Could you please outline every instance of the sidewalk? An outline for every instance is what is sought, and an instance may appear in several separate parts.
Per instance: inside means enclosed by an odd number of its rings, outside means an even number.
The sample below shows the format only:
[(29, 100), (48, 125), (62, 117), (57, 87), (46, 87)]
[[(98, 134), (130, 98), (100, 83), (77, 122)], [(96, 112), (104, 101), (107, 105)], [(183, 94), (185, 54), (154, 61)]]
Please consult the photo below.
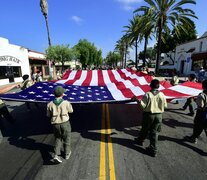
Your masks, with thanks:
[(0, 94), (6, 93), (7, 92), (14, 88), (19, 84), (21, 83), (11, 83), (13, 84), (1, 85), (0, 88)]

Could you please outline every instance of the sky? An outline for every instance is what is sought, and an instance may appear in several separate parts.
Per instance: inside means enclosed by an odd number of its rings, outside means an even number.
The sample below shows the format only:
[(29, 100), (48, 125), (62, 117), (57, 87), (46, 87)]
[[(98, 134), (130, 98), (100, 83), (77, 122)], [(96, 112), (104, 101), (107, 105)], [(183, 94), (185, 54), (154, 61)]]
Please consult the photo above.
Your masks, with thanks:
[[(95, 44), (97, 48), (103, 49), (102, 50), (104, 58), (109, 51), (113, 51), (117, 40), (119, 40), (123, 34), (123, 26), (128, 25), (129, 21), (133, 16), (133, 11), (137, 8), (145, 4), (144, 0), (48, 0), (49, 11), (48, 16), (50, 33), (52, 45), (63, 44), (69, 44), (71, 47), (78, 43), (79, 40), (84, 38)], [(48, 45), (46, 26), (39, 4), (39, 0), (5, 0), (7, 1), (0, 0), (0, 37), (7, 38), (11, 44), (19, 45), (35, 51), (44, 52)], [(193, 10), (194, 10), (198, 18), (194, 20), (198, 36), (201, 36), (207, 29), (207, 18), (206, 4), (204, 0), (196, 0), (197, 5), (188, 6)], [(156, 40), (151, 40), (148, 46), (153, 46)], [(140, 43), (139, 50), (143, 50), (143, 45)], [(133, 49), (130, 55), (133, 60)]]

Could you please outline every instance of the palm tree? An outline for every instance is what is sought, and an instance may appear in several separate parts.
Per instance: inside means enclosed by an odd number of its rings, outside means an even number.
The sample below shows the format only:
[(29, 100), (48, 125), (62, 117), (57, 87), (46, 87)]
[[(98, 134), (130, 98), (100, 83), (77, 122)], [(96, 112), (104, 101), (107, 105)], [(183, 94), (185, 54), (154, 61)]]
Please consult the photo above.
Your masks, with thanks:
[(143, 22), (141, 22), (143, 29), (142, 28), (140, 35), (142, 40), (143, 38), (144, 40), (144, 50), (143, 63), (143, 67), (145, 67), (146, 63), (146, 55), (148, 40), (153, 32), (154, 32), (155, 26), (154, 20), (153, 22), (152, 20), (153, 16), (153, 12), (151, 8), (149, 9), (143, 13), (145, 14), (140, 18), (142, 18), (141, 21)]
[(158, 72), (159, 66), (160, 55), (161, 39), (162, 34), (163, 30), (167, 25), (172, 25), (170, 26), (174, 27), (181, 22), (184, 23), (190, 24), (190, 18), (197, 18), (192, 10), (187, 8), (183, 8), (183, 5), (190, 4), (196, 4), (196, 0), (178, 0), (180, 1), (174, 0), (145, 0), (145, 2), (149, 5), (147, 6), (142, 6), (134, 11), (136, 12), (134, 13), (141, 12), (145, 12), (152, 8), (153, 12), (153, 19), (151, 20), (154, 20), (156, 24), (157, 40), (157, 49), (156, 68), (156, 73)]
[(48, 42), (49, 46), (51, 46), (50, 33), (49, 32), (48, 17), (48, 5), (47, 0), (40, 0), (40, 4), (41, 10), (45, 19), (46, 23), (47, 32), (48, 38)]
[(118, 52), (120, 54), (121, 58), (121, 64), (122, 62), (121, 66), (123, 67), (124, 58), (125, 50), (124, 44), (122, 40), (123, 39), (121, 39), (117, 41), (115, 47), (115, 52)]
[(138, 42), (141, 41), (141, 28), (142, 30), (141, 21), (141, 16), (134, 16), (133, 19), (129, 20), (129, 24), (130, 25), (126, 26), (123, 27), (127, 29), (125, 31), (127, 35), (130, 40), (130, 46), (135, 46), (135, 59), (136, 69), (138, 65), (138, 54), (137, 56), (138, 48)]

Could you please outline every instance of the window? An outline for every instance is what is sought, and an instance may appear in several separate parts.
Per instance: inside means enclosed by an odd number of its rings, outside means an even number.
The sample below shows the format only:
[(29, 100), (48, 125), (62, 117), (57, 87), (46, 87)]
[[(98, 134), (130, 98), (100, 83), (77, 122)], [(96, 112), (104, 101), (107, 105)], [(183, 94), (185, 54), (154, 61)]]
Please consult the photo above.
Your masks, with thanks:
[(19, 66), (0, 66), (0, 79), (4, 79), (12, 77), (21, 77), (22, 75), (21, 67)]
[(13, 67), (13, 71), (14, 77), (22, 77), (21, 67)]
[(6, 79), (7, 77), (7, 75), (6, 66), (0, 66), (0, 79)]

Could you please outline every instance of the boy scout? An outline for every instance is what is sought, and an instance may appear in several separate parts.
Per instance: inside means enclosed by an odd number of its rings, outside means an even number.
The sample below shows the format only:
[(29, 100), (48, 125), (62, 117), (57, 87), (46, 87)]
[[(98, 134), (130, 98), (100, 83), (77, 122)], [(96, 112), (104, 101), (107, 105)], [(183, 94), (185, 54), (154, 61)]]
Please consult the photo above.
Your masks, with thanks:
[(198, 95), (196, 100), (197, 108), (196, 117), (195, 115), (194, 121), (193, 134), (190, 136), (185, 137), (186, 139), (187, 140), (191, 142), (196, 144), (198, 138), (202, 132), (204, 130), (207, 136), (207, 120), (204, 113), (206, 113), (207, 101), (207, 80), (204, 80), (202, 83), (203, 92), (202, 92)]
[(155, 157), (157, 152), (157, 147), (158, 137), (161, 127), (162, 118), (162, 114), (167, 106), (166, 98), (165, 97), (163, 93), (158, 90), (160, 84), (159, 80), (155, 79), (153, 80), (152, 80), (150, 85), (151, 89), (151, 90), (144, 95), (141, 101), (136, 98), (138, 97), (133, 97), (132, 100), (136, 100), (143, 110), (143, 114), (142, 127), (138, 138), (136, 138), (137, 142), (139, 145), (143, 145), (143, 143), (149, 132), (150, 145), (146, 149), (146, 153), (151, 156)]
[[(188, 106), (189, 108), (190, 113), (188, 113), (188, 115), (193, 116), (194, 116), (194, 111), (193, 107), (194, 97), (189, 97), (191, 98), (187, 98), (187, 100), (183, 107), (182, 106), (181, 110), (186, 110), (187, 108)], [(188, 81), (191, 82), (196, 82), (196, 75), (194, 74), (190, 74), (188, 77)]]
[(56, 163), (61, 163), (62, 161), (62, 159), (58, 156), (60, 153), (61, 148), (63, 142), (64, 151), (65, 155), (65, 159), (69, 159), (71, 152), (70, 146), (71, 126), (69, 120), (69, 114), (67, 113), (72, 113), (73, 111), (72, 105), (71, 105), (69, 101), (64, 100), (63, 97), (65, 89), (60, 86), (57, 86), (54, 90), (55, 99), (49, 103), (48, 102), (47, 109), (47, 116), (51, 118), (51, 123), (53, 127), (55, 139), (55, 145), (54, 149), (55, 153), (53, 160)]

